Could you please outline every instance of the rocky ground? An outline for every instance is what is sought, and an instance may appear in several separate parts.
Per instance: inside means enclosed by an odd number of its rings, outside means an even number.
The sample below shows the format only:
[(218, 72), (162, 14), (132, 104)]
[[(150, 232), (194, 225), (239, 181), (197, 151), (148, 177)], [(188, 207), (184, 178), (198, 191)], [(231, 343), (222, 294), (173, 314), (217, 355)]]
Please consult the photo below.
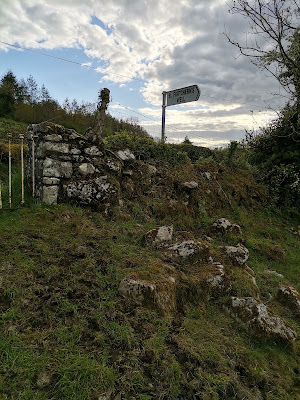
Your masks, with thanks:
[[(187, 165), (175, 167), (137, 160), (129, 149), (122, 149), (113, 163), (120, 169), (111, 173), (118, 187), (117, 196), (112, 202), (103, 201), (100, 208), (81, 204), (78, 198), (58, 198), (58, 204), (45, 204), (27, 197), (27, 207), (12, 211), (2, 211), (0, 215), (1, 251), (0, 255), (1, 357), (0, 393), (3, 399), (90, 399), (101, 400), (138, 399), (250, 399), (257, 400), (298, 399), (300, 395), (299, 353), (299, 298), (300, 282), (299, 233), (297, 215), (287, 215), (269, 206), (265, 189), (255, 183), (249, 171), (237, 167), (229, 168), (210, 159)], [(97, 178), (103, 173), (90, 168), (86, 159), (76, 163), (76, 173), (83, 180)]]

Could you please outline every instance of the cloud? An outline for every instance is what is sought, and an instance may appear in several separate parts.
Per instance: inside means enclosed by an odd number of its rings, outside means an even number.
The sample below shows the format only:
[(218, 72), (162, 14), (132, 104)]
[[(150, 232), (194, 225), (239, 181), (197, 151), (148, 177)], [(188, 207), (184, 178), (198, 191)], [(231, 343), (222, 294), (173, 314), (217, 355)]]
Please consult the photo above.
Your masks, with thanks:
[[(270, 105), (277, 110), (282, 104), (281, 98), (272, 96), (274, 89), (274, 80), (267, 77), (252, 65), (247, 58), (237, 57), (237, 50), (229, 44), (222, 33), (225, 29), (238, 40), (244, 39), (246, 29), (245, 20), (237, 15), (232, 16), (227, 12), (228, 7), (223, 0), (178, 0), (155, 0), (143, 2), (139, 0), (86, 0), (83, 5), (82, 0), (2, 0), (0, 6), (0, 37), (5, 41), (36, 49), (76, 48), (82, 50), (98, 66), (97, 71), (102, 74), (101, 81), (117, 82), (121, 88), (134, 79), (140, 79), (141, 87), (140, 91), (145, 102), (153, 106), (140, 110), (149, 117), (160, 119), (162, 99), (162, 91), (198, 84), (202, 92), (199, 101), (193, 105), (177, 107), (167, 109), (167, 124), (171, 122), (182, 135), (186, 132), (200, 135), (204, 132), (209, 132), (212, 136), (221, 131), (227, 141), (232, 137), (242, 137), (244, 130), (265, 123), (275, 114), (265, 109)], [(8, 51), (2, 44), (0, 50)], [(255, 118), (251, 114), (249, 110), (254, 110)], [(171, 137), (176, 141), (179, 134)], [(213, 139), (206, 137), (207, 143)], [(81, 64), (90, 66), (91, 62)], [(222, 139), (214, 139), (219, 143)]]

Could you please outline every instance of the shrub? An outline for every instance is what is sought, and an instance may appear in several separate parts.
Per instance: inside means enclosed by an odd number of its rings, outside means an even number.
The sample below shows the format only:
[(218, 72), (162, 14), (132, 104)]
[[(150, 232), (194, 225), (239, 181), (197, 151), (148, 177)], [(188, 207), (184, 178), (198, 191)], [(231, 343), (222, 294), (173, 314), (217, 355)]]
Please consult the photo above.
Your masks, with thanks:
[(256, 174), (258, 179), (268, 185), (272, 196), (275, 203), (281, 207), (292, 206), (300, 207), (300, 167), (299, 160), (300, 156), (299, 133), (299, 112), (296, 104), (292, 106), (287, 105), (282, 111), (278, 119), (272, 123), (258, 135), (253, 132), (247, 132), (246, 140), (250, 149), (250, 153), (249, 162), (256, 167)]
[(156, 143), (151, 137), (141, 137), (131, 132), (124, 131), (107, 137), (103, 140), (107, 148), (114, 151), (122, 149), (129, 148), (135, 155), (138, 159), (150, 162), (159, 163), (166, 162), (172, 166), (190, 163), (190, 160), (186, 154), (178, 149), (175, 145), (162, 143)]

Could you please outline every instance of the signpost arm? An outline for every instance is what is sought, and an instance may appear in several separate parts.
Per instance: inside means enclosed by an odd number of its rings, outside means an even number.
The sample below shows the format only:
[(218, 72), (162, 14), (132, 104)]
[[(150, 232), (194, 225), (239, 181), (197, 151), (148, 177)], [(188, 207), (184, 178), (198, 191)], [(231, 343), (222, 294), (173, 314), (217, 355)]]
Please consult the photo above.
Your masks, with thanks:
[(166, 92), (162, 92), (162, 97), (163, 95), (162, 102), (162, 127), (161, 140), (164, 144), (165, 140), (165, 119), (166, 101), (166, 97), (167, 93)]

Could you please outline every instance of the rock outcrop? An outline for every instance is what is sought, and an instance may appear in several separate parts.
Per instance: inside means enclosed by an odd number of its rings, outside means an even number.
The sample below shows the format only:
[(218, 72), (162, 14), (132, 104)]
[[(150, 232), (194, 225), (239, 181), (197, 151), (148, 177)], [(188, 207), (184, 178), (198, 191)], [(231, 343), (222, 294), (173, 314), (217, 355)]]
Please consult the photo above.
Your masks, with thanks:
[(237, 224), (232, 223), (228, 220), (224, 218), (220, 218), (213, 223), (212, 228), (213, 231), (224, 234), (225, 233), (232, 233), (238, 235), (242, 235), (242, 231), (241, 227)]
[(296, 317), (300, 320), (300, 294), (295, 288), (290, 285), (287, 285), (281, 284), (278, 291), (277, 296), (277, 298), (282, 304), (286, 306), (293, 311)]
[(137, 306), (143, 306), (156, 309), (164, 314), (174, 313), (176, 306), (175, 283), (175, 278), (171, 277), (167, 279), (161, 279), (159, 283), (154, 283), (139, 279), (135, 277), (126, 277), (120, 282), (119, 289), (119, 294), (124, 298)]
[(209, 247), (207, 244), (191, 240), (181, 242), (172, 244), (168, 246), (165, 246), (164, 250), (164, 254), (172, 261), (182, 263), (191, 263), (199, 261), (207, 261), (209, 256)]
[(172, 241), (173, 233), (173, 225), (169, 225), (171, 226), (163, 226), (156, 228), (153, 229), (149, 231), (145, 234), (145, 241), (148, 246), (154, 246), (159, 247), (166, 244), (167, 243)]
[(193, 180), (192, 181), (188, 181), (180, 183), (179, 186), (182, 189), (189, 191), (195, 189), (197, 189), (199, 186), (198, 182), (197, 182)]
[(297, 337), (296, 333), (292, 327), (286, 322), (267, 308), (267, 306), (256, 299), (251, 297), (245, 298), (231, 297), (231, 299), (226, 303), (225, 308), (235, 319), (255, 337), (269, 337), (275, 339), (280, 339), (290, 343), (295, 341)]
[(242, 244), (240, 243), (236, 246), (224, 246), (223, 250), (225, 257), (229, 260), (234, 264), (239, 266), (243, 266), (247, 261), (249, 257), (249, 253), (248, 249)]
[(226, 275), (224, 266), (220, 263), (215, 261), (211, 260), (210, 264), (212, 268), (209, 269), (206, 278), (206, 282), (210, 292), (214, 297), (226, 294), (226, 293), (230, 292), (231, 288), (231, 283), (229, 279)]

